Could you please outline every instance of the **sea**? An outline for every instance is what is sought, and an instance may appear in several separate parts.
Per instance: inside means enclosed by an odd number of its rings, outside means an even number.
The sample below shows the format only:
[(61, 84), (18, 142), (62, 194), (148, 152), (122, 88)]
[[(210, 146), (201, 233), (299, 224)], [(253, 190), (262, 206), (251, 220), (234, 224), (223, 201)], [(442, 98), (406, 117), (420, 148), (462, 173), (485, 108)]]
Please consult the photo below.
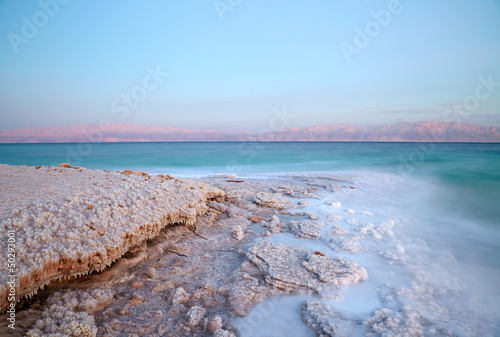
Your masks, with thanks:
[[(33, 144), (0, 144), (0, 163), (14, 165), (58, 165), (63, 162), (92, 169), (120, 170), (127, 169), (143, 171), (153, 174), (168, 173), (180, 178), (199, 178), (230, 175), (246, 178), (296, 179), (300, 177), (343, 177), (357, 188), (322, 193), (320, 200), (312, 198), (304, 210), (317, 214), (326, 222), (325, 233), (337, 226), (345, 227), (351, 233), (338, 237), (334, 248), (323, 240), (296, 239), (291, 233), (274, 234), (269, 240), (321, 251), (335, 257), (346, 257), (365, 267), (369, 277), (367, 281), (345, 287), (336, 300), (310, 296), (287, 296), (268, 299), (253, 308), (248, 316), (234, 319), (231, 324), (239, 329), (242, 336), (315, 336), (301, 321), (301, 304), (308, 300), (315, 300), (329, 305), (336, 311), (335, 324), (346, 336), (415, 336), (500, 336), (500, 143), (339, 142), (248, 142), (99, 143)], [(329, 223), (332, 214), (337, 215), (340, 220)]]

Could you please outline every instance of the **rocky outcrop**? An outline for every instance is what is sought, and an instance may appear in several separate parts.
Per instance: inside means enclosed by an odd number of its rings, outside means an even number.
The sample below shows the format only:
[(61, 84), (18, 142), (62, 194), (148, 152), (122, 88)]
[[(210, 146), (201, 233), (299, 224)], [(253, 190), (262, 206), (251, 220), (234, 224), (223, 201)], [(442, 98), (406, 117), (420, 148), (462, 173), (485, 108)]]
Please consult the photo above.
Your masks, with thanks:
[(248, 260), (255, 264), (264, 274), (265, 281), (273, 287), (293, 293), (321, 293), (323, 285), (328, 285), (337, 286), (362, 281), (367, 278), (367, 272), (365, 268), (358, 266), (355, 262), (342, 258), (332, 258), (325, 255), (311, 252), (301, 247), (295, 247), (283, 244), (277, 244), (266, 241), (261, 241), (252, 247), (247, 254)]

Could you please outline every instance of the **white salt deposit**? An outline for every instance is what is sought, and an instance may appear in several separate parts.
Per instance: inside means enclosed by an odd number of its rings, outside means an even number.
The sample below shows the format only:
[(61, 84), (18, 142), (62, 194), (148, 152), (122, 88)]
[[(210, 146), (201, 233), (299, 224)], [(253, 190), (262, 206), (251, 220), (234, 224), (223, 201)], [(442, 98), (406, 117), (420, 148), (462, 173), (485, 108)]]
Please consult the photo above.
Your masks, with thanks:
[[(402, 201), (409, 197), (411, 207), (419, 202), (419, 188), (431, 190), (432, 186), (408, 180), (401, 190), (383, 188), (377, 175), (367, 176), (356, 184), (356, 189), (349, 188), (353, 176), (301, 174), (278, 180), (229, 181), (226, 177), (215, 178), (210, 182), (227, 192), (225, 200), (203, 200), (208, 212), (192, 226), (198, 229), (192, 232), (181, 225), (161, 234), (154, 245), (141, 245), (131, 250), (135, 255), (122, 259), (103, 276), (112, 291), (102, 295), (102, 302), (89, 290), (71, 290), (55, 292), (54, 299), (67, 297), (68, 316), (61, 315), (51, 299), (39, 302), (42, 309), (30, 311), (36, 318), (30, 326), (32, 336), (54, 333), (64, 333), (97, 334), (130, 335), (268, 336), (312, 336), (316, 335), (375, 336), (494, 336), (500, 334), (498, 304), (497, 272), (482, 266), (482, 259), (462, 261), (460, 251), (467, 257), (474, 247), (465, 245), (459, 251), (450, 249), (449, 240), (461, 227), (440, 227), (443, 216), (427, 206), (410, 213)], [(132, 171), (125, 182), (151, 184), (152, 178)], [(92, 212), (105, 206), (92, 198), (92, 207), (71, 205), (76, 212)], [(203, 188), (198, 183), (181, 182), (164, 175), (170, 185), (194, 186), (194, 193)], [(345, 212), (342, 218), (336, 215), (340, 210), (329, 203), (338, 203), (352, 212)], [(108, 215), (119, 220), (121, 207), (117, 205)], [(30, 196), (17, 196), (11, 193), (9, 197), (13, 204)], [(106, 309), (95, 312), (106, 304), (114, 292), (114, 303)], [(49, 321), (49, 309), (57, 313), (57, 319)], [(66, 175), (52, 169), (43, 174)], [(85, 277), (98, 283), (101, 275)], [(99, 228), (84, 227), (100, 236)], [(421, 214), (432, 215), (429, 222), (423, 220)], [(142, 201), (150, 210), (155, 204)], [(135, 266), (131, 269), (120, 269), (126, 265)], [(111, 200), (120, 199), (121, 191)], [(422, 236), (422, 232), (439, 234)], [(133, 207), (118, 200), (124, 207)], [(40, 217), (39, 225), (47, 221)]]
[[(147, 174), (124, 172), (124, 174), (75, 168), (31, 167), (0, 165), (0, 196), (3, 201), (0, 205), (0, 227), (2, 232), (15, 231), (17, 252), (17, 264), (16, 269), (19, 281), (18, 298), (32, 294), (53, 280), (83, 275), (104, 269), (123, 255), (130, 248), (147, 239), (155, 237), (168, 224), (192, 224), (196, 218), (207, 211), (207, 200), (225, 195), (222, 191), (201, 183), (160, 177), (149, 178)], [(0, 273), (0, 298), (7, 299), (6, 273)], [(6, 265), (7, 254), (0, 254), (0, 265)], [(7, 240), (1, 240), (0, 250), (6, 251)], [(7, 301), (1, 300), (0, 309), (4, 309)], [(29, 188), (18, 189), (21, 185)]]

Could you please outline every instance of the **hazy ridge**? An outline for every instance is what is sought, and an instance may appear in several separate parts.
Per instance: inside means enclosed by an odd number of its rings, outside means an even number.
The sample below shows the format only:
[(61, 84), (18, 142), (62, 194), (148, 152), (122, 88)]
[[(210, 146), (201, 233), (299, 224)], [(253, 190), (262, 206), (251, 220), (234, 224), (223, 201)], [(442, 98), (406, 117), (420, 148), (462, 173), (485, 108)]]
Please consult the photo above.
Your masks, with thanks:
[(176, 127), (153, 125), (123, 124), (109, 124), (102, 127), (97, 124), (86, 124), (67, 126), (43, 127), (31, 127), (6, 130), (0, 130), (0, 143), (53, 143), (76, 142), (144, 142), (185, 141), (389, 141), (412, 141), (461, 142), (500, 142), (500, 128), (495, 126), (485, 126), (455, 123), (431, 121), (427, 122), (401, 122), (393, 124), (367, 125), (341, 124), (326, 124), (303, 128), (290, 128), (279, 131), (263, 133), (242, 132), (214, 130), (195, 130)]

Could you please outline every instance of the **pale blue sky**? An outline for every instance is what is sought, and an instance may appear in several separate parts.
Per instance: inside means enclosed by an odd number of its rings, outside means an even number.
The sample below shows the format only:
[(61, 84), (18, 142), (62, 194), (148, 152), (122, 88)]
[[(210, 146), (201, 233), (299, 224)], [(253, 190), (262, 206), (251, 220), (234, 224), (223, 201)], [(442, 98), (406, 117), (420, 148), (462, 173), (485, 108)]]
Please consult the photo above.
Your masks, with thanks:
[[(446, 111), (454, 104), (462, 105), (481, 83), (478, 77), (500, 82), (500, 0), (402, 0), (385, 27), (377, 23), (371, 13), (386, 10), (396, 1), (272, 0), (219, 0), (232, 9), (218, 14), (212, 0), (195, 1), (67, 0), (46, 0), (36, 1), (2, 0), (0, 7), (0, 128), (98, 123), (105, 118), (122, 123), (157, 124), (190, 128), (228, 127), (255, 131), (269, 126), (274, 110), (286, 108), (294, 117), (288, 126), (297, 127), (328, 123), (376, 124), (403, 121), (445, 120)], [(456, 120), (471, 124), (500, 125), (500, 83), (466, 115), (461, 116)], [(341, 49), (342, 43), (355, 46), (356, 27), (364, 31), (369, 23), (375, 29), (368, 45), (361, 48), (347, 60)], [(157, 68), (169, 74), (159, 83), (148, 77), (148, 70)], [(145, 95), (144, 99), (127, 103), (122, 95), (129, 95), (135, 90), (135, 95)], [(27, 25), (34, 25), (38, 32), (31, 35)], [(149, 90), (142, 88), (145, 76)]]

